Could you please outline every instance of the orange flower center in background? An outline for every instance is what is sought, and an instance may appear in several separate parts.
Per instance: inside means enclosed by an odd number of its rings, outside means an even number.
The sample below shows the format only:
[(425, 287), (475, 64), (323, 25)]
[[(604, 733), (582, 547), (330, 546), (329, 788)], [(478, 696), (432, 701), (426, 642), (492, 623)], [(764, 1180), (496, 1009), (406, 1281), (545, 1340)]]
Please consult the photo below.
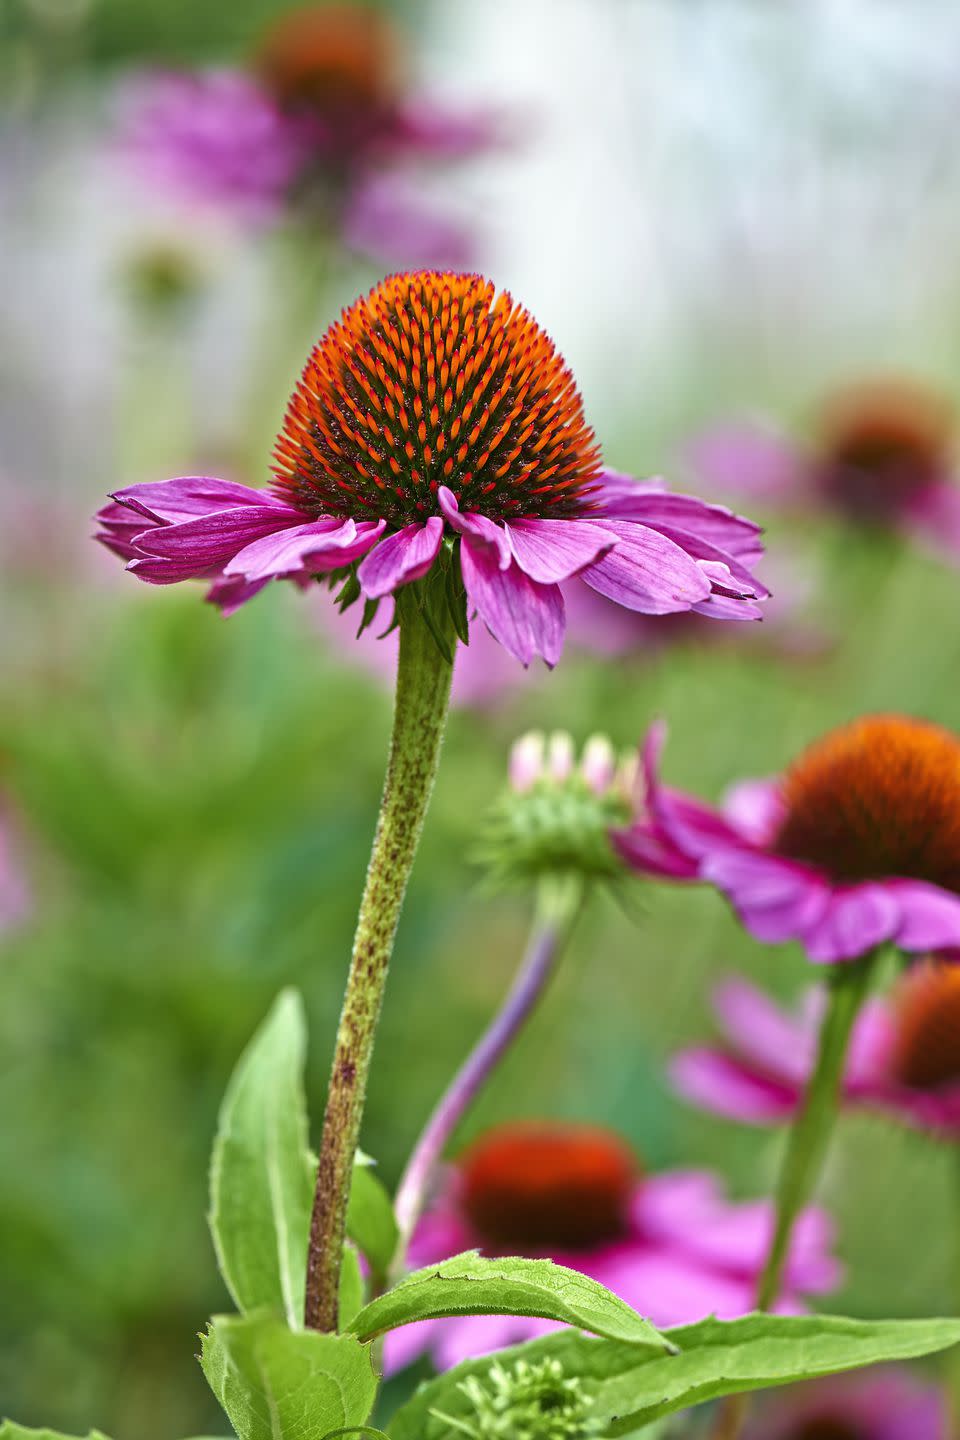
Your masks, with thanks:
[(822, 413), (819, 453), (822, 486), (836, 505), (859, 518), (882, 518), (896, 512), (911, 497), (947, 475), (953, 440), (953, 416), (947, 404), (937, 395), (905, 382), (887, 382), (854, 388), (839, 395)]
[(461, 507), (497, 519), (525, 516), (571, 516), (589, 508), (589, 495), (599, 471), (599, 453), (572, 376), (552, 342), (524, 308), (481, 276), (419, 272), (386, 278), (344, 312), (313, 350), (291, 402), (274, 453), (277, 492), (308, 512), (386, 520), (397, 527), (438, 512), (437, 491), (444, 484), (458, 496)]
[(613, 1133), (591, 1127), (557, 1123), (519, 1123), (498, 1128), (477, 1141), (459, 1160), (464, 1210), (482, 1238), (494, 1249), (516, 1249), (523, 1252), (589, 1248), (613, 1239), (625, 1232), (631, 1193), (639, 1171), (629, 1148)]
[(960, 1082), (960, 964), (933, 962), (915, 967), (901, 982), (895, 1004), (897, 1034), (893, 1065), (894, 1075), (905, 1085), (924, 1091), (952, 1082)]
[(781, 792), (787, 809), (773, 847), (778, 854), (821, 867), (835, 882), (851, 882), (898, 877), (919, 879), (960, 893), (960, 742), (951, 732), (926, 722), (896, 715), (881, 715), (863, 719), (826, 735), (804, 752), (785, 774)]
[(285, 14), (264, 35), (254, 64), (264, 85), (286, 109), (311, 111), (334, 123), (339, 115), (349, 118), (371, 111), (377, 117), (392, 104), (400, 49), (399, 38), (386, 15), (365, 5), (324, 5), (300, 7)]

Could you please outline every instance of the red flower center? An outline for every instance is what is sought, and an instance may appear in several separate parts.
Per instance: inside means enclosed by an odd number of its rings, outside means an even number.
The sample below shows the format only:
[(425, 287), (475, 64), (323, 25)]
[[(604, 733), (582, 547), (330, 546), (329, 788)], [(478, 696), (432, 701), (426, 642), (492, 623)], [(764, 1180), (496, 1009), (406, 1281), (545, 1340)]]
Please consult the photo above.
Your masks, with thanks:
[(943, 477), (949, 465), (953, 426), (951, 412), (938, 396), (906, 383), (888, 383), (856, 388), (839, 396), (827, 409), (822, 418), (820, 475), (822, 487), (837, 506), (859, 519), (888, 519), (915, 495)]
[(549, 338), (523, 308), (481, 276), (420, 272), (389, 277), (345, 311), (312, 352), (292, 400), (275, 451), (275, 489), (307, 512), (386, 520), (396, 528), (439, 511), (435, 492), (444, 484), (456, 494), (462, 507), (498, 519), (526, 516), (569, 516), (585, 511), (599, 468), (599, 455), (574, 380)]
[(491, 1248), (541, 1252), (591, 1248), (625, 1233), (630, 1196), (638, 1174), (636, 1162), (626, 1145), (613, 1133), (591, 1127), (556, 1123), (519, 1123), (499, 1128), (478, 1140), (460, 1160), (463, 1206), (472, 1224)]
[(785, 774), (782, 791), (786, 812), (773, 847), (778, 854), (821, 867), (837, 883), (896, 877), (919, 879), (960, 893), (960, 742), (953, 734), (933, 724), (897, 715), (868, 717), (829, 733), (805, 752)]
[(286, 13), (267, 30), (255, 58), (255, 66), (265, 86), (284, 108), (312, 113), (334, 127), (334, 137), (340, 138), (339, 120), (358, 120), (382, 115), (392, 104), (400, 42), (386, 15), (365, 5), (332, 4), (302, 7)]
[(902, 982), (896, 1000), (897, 1041), (893, 1061), (894, 1075), (905, 1085), (922, 1090), (931, 1090), (952, 1082), (960, 1082), (960, 964), (932, 962), (915, 968)]

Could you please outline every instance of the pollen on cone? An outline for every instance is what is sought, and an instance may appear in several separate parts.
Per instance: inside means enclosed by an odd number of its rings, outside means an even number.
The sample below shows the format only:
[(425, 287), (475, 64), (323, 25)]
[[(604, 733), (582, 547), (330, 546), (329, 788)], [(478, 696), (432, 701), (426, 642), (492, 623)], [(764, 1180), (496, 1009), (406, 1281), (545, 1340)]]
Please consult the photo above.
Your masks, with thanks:
[(497, 520), (526, 516), (565, 517), (587, 512), (600, 457), (574, 379), (551, 341), (526, 310), (481, 276), (428, 272), (390, 276), (346, 310), (314, 348), (291, 402), (275, 450), (275, 489), (309, 512), (379, 519), (399, 527), (437, 512), (437, 490), (447, 485), (463, 508)]

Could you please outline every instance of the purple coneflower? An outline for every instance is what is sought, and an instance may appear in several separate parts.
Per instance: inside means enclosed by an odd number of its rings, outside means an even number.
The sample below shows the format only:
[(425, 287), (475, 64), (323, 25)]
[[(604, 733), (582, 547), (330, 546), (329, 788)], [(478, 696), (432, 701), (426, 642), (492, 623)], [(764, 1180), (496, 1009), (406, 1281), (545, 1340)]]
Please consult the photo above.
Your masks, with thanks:
[(668, 878), (711, 883), (728, 896), (746, 929), (765, 944), (798, 939), (815, 962), (853, 960), (888, 940), (904, 951), (921, 953), (960, 945), (960, 739), (937, 725), (898, 715), (869, 716), (829, 733), (800, 756), (780, 779), (753, 781), (737, 786), (720, 809), (662, 785), (657, 772), (664, 731), (655, 726), (644, 745), (645, 813), (615, 837), (622, 856), (633, 868)]
[[(960, 1138), (960, 964), (933, 959), (916, 964), (901, 978), (889, 999), (868, 999), (854, 1023), (841, 1094), (843, 1104), (880, 1110), (916, 1128)], [(745, 1123), (775, 1124), (794, 1117), (814, 1066), (824, 998), (819, 990), (808, 993), (798, 1010), (786, 1010), (744, 980), (730, 980), (716, 989), (713, 1006), (724, 1037), (723, 1045), (682, 1050), (671, 1062), (670, 1073), (675, 1088), (694, 1104)]]
[[(480, 1137), (447, 1172), (432, 1208), (421, 1218), (410, 1248), (410, 1264), (420, 1268), (466, 1250), (479, 1249), (488, 1255), (544, 1256), (595, 1278), (661, 1326), (691, 1323), (714, 1313), (729, 1319), (750, 1311), (773, 1222), (772, 1206), (766, 1201), (731, 1203), (725, 1199), (718, 1178), (706, 1171), (644, 1172), (629, 1146), (616, 1133), (586, 1125), (558, 1122), (520, 1122), (501, 1126)], [(422, 1353), (429, 1353), (440, 1368), (556, 1329), (550, 1322), (521, 1317), (475, 1316), (416, 1323), (387, 1336), (387, 1369), (397, 1370)], [(804, 1213), (794, 1233), (780, 1311), (802, 1310), (801, 1295), (826, 1291), (838, 1284), (840, 1268), (831, 1253), (832, 1224), (823, 1211), (811, 1209)]]
[(942, 1392), (902, 1369), (891, 1369), (822, 1380), (770, 1394), (757, 1407), (756, 1419), (744, 1431), (744, 1440), (949, 1440), (947, 1408)]
[(266, 490), (211, 478), (183, 478), (122, 489), (99, 515), (99, 537), (142, 580), (163, 585), (194, 577), (211, 579), (210, 600), (232, 612), (275, 578), (306, 584), (314, 575), (341, 575), (374, 603), (445, 565), (461, 576), (468, 604), (496, 639), (525, 665), (538, 655), (552, 666), (560, 656), (566, 624), (561, 584), (574, 578), (629, 610), (658, 615), (690, 610), (718, 618), (760, 617), (757, 602), (768, 594), (750, 570), (760, 553), (757, 526), (720, 507), (605, 471), (574, 380), (548, 336), (511, 296), (480, 276), (420, 272), (389, 277), (344, 312), (311, 353), (275, 449), (274, 481)]

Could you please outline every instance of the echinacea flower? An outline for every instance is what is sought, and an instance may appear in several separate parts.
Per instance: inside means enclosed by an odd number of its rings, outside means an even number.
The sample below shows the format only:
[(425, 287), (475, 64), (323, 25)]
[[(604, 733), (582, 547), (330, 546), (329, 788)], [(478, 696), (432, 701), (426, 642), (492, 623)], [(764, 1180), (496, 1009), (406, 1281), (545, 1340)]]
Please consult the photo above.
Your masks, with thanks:
[(460, 160), (498, 143), (500, 124), (491, 115), (444, 107), (426, 98), (404, 94), (402, 41), (385, 12), (369, 4), (299, 7), (280, 16), (267, 31), (245, 69), (148, 73), (128, 83), (120, 118), (118, 149), (142, 183), (187, 205), (249, 223), (273, 223), (295, 214), (337, 226), (347, 244), (393, 263), (458, 264), (470, 239), (460, 223), (425, 210), (403, 175), (411, 162)]
[(941, 395), (911, 381), (877, 381), (842, 390), (824, 404), (814, 436), (807, 442), (792, 440), (769, 427), (744, 424), (721, 425), (697, 437), (687, 448), (695, 474), (717, 494), (749, 496), (752, 502), (831, 510), (857, 525), (916, 536), (955, 560), (960, 559), (960, 486), (956, 478), (957, 421)]
[[(960, 1138), (960, 964), (932, 959), (917, 963), (901, 978), (888, 999), (868, 998), (854, 1023), (841, 1092), (843, 1104), (882, 1111), (913, 1127)], [(718, 987), (712, 1000), (724, 1043), (682, 1050), (671, 1060), (670, 1077), (676, 1090), (695, 1105), (746, 1123), (775, 1124), (790, 1120), (800, 1106), (814, 1063), (824, 998), (820, 989), (807, 993), (798, 1009), (785, 1009), (744, 980), (731, 980)]]
[(744, 1440), (949, 1440), (946, 1399), (940, 1390), (902, 1368), (890, 1368), (868, 1373), (846, 1375), (779, 1390), (761, 1398), (754, 1417), (744, 1430)]
[(667, 878), (711, 883), (727, 896), (747, 930), (764, 944), (798, 939), (815, 962), (854, 960), (886, 941), (914, 954), (960, 945), (960, 738), (939, 726), (897, 714), (866, 717), (829, 733), (803, 753), (780, 779), (750, 781), (737, 786), (719, 809), (661, 784), (658, 773), (663, 728), (653, 727), (644, 746), (645, 812), (614, 838), (624, 859), (637, 870)]
[[(751, 1311), (773, 1223), (772, 1206), (766, 1201), (733, 1204), (724, 1198), (718, 1179), (709, 1172), (679, 1171), (645, 1174), (628, 1145), (612, 1132), (583, 1125), (557, 1122), (520, 1123), (501, 1126), (478, 1139), (446, 1174), (434, 1205), (416, 1227), (409, 1263), (418, 1268), (477, 1247), (488, 1255), (545, 1256), (595, 1278), (661, 1326), (693, 1322), (713, 1313), (729, 1319)], [(390, 1333), (386, 1342), (386, 1367), (393, 1372), (426, 1352), (442, 1370), (464, 1360), (556, 1329), (550, 1322), (522, 1317), (473, 1316), (416, 1323)], [(810, 1209), (801, 1215), (791, 1246), (781, 1310), (801, 1310), (800, 1295), (828, 1290), (838, 1282), (839, 1268), (830, 1251), (832, 1227), (823, 1211)]]
[(553, 666), (561, 653), (566, 620), (561, 583), (575, 578), (629, 610), (658, 615), (690, 610), (718, 618), (760, 615), (756, 602), (768, 594), (749, 569), (760, 553), (756, 526), (718, 507), (604, 470), (573, 377), (547, 335), (512, 297), (477, 275), (418, 272), (389, 277), (345, 311), (313, 350), (292, 400), (275, 451), (274, 481), (268, 490), (210, 478), (184, 478), (121, 489), (99, 516), (99, 540), (130, 562), (128, 568), (144, 581), (163, 585), (194, 577), (213, 580), (209, 599), (230, 612), (277, 577), (304, 584), (320, 573), (354, 577), (359, 594), (375, 603), (444, 565), (461, 575), (467, 601), (495, 638), (525, 665), (538, 655)]

